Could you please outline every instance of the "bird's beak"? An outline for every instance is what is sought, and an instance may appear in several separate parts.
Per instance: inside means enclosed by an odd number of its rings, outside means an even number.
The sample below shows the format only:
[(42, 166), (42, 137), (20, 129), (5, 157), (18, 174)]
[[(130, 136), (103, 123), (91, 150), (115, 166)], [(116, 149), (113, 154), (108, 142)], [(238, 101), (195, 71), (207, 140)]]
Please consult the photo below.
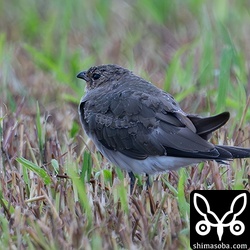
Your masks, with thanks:
[(77, 79), (78, 78), (85, 80), (87, 82), (89, 82), (90, 79), (89, 78), (87, 75), (87, 71), (83, 71), (81, 72), (77, 75)]

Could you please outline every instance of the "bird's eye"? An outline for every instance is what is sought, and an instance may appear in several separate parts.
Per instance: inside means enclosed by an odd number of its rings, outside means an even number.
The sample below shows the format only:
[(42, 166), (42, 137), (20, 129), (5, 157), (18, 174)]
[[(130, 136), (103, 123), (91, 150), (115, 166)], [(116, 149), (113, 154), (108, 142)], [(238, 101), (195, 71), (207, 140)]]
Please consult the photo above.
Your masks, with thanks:
[(96, 80), (100, 78), (102, 76), (100, 74), (96, 73), (94, 73), (92, 77), (95, 81)]

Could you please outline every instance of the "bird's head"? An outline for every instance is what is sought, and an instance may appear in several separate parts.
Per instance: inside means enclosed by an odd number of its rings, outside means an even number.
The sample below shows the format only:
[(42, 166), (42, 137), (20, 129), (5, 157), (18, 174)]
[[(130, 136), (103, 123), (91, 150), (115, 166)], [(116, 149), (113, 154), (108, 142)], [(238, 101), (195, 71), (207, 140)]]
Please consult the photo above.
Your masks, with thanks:
[(95, 89), (96, 88), (104, 85), (113, 83), (117, 81), (126, 74), (131, 72), (130, 71), (124, 68), (117, 65), (107, 64), (109, 65), (106, 65), (94, 66), (87, 70), (88, 71), (83, 71), (78, 74), (77, 77), (78, 78), (85, 80), (87, 84), (87, 90)]

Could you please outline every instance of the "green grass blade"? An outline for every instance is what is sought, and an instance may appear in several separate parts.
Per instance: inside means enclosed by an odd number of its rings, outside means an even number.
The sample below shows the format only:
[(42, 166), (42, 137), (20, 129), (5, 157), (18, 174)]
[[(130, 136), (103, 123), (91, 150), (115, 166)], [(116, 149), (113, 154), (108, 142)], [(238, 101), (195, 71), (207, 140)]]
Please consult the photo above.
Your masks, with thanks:
[(50, 177), (45, 170), (33, 163), (28, 160), (24, 159), (26, 158), (20, 157), (15, 160), (18, 162), (31, 171), (32, 171), (37, 174), (40, 178), (42, 178), (45, 184), (47, 185), (51, 183), (51, 179)]
[(190, 206), (186, 200), (185, 193), (185, 182), (187, 178), (186, 171), (186, 169), (185, 168), (181, 168), (179, 171), (180, 175), (179, 174), (178, 190), (177, 199), (178, 197), (178, 202), (180, 210), (181, 213), (183, 217), (187, 217), (185, 216), (190, 213)]
[(234, 53), (232, 48), (231, 47), (227, 47), (223, 49), (221, 58), (220, 67), (219, 83), (218, 87), (217, 104), (216, 109), (216, 113), (223, 111), (223, 107), (225, 107), (226, 100), (230, 82), (230, 70), (232, 62), (233, 54)]
[(40, 118), (41, 118), (40, 110), (38, 102), (37, 101), (36, 112), (36, 126), (38, 139), (40, 152), (42, 156), (44, 142), (43, 138), (43, 134), (41, 122)]

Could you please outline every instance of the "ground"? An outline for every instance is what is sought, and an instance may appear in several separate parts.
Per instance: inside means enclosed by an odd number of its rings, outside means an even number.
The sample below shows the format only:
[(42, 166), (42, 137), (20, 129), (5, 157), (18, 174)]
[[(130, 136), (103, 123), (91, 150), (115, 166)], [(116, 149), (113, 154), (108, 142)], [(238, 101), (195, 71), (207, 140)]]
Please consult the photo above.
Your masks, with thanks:
[(125, 1), (119, 0), (65, 1), (20, 0), (16, 2), (7, 1), (0, 3), (0, 146), (0, 244), (3, 248), (16, 249), (189, 249), (189, 199), (191, 191), (197, 189), (242, 189), (249, 190), (250, 160), (236, 160), (225, 166), (210, 161), (173, 172), (151, 176), (152, 187), (147, 191), (144, 176), (138, 176), (135, 191), (131, 196), (129, 190), (129, 179), (126, 173), (111, 165), (97, 152), (82, 130), (79, 121), (77, 107), (84, 90), (84, 82), (76, 78), (77, 73), (94, 65), (112, 63), (126, 67), (172, 94), (186, 112), (206, 116), (229, 110), (231, 114), (230, 121), (211, 138), (212, 143), (250, 147), (249, 105), (250, 99), (249, 67), (250, 53), (249, 47), (250, 21), (248, 1), (231, 1), (161, 0)]

